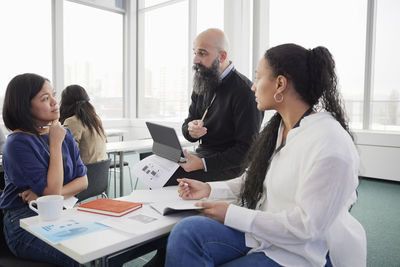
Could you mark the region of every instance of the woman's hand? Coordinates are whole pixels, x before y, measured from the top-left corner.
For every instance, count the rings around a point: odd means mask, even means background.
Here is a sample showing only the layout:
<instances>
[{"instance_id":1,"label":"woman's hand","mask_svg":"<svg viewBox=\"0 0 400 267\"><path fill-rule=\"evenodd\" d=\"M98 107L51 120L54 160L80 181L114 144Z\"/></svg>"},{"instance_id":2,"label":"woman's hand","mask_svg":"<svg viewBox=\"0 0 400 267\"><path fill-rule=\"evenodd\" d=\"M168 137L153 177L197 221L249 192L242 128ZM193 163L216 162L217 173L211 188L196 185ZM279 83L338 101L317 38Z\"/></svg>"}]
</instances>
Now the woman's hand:
<instances>
[{"instance_id":1,"label":"woman's hand","mask_svg":"<svg viewBox=\"0 0 400 267\"><path fill-rule=\"evenodd\" d=\"M59 121L53 121L50 127L49 131L49 135L50 145L54 143L55 144L62 144L66 134L66 131Z\"/></svg>"},{"instance_id":2,"label":"woman's hand","mask_svg":"<svg viewBox=\"0 0 400 267\"><path fill-rule=\"evenodd\" d=\"M29 204L30 201L35 200L39 197L30 189L29 189L27 190L26 190L21 193L19 193L19 197L21 197L24 202Z\"/></svg>"},{"instance_id":3,"label":"woman's hand","mask_svg":"<svg viewBox=\"0 0 400 267\"><path fill-rule=\"evenodd\" d=\"M195 200L209 197L211 190L211 188L209 184L199 181L191 179L185 178L181 178L183 179L177 179L178 183L179 183L178 190L179 196L184 199L191 200Z\"/></svg>"},{"instance_id":4,"label":"woman's hand","mask_svg":"<svg viewBox=\"0 0 400 267\"><path fill-rule=\"evenodd\" d=\"M202 207L205 209L200 210L204 215L208 217L218 221L222 223L224 223L225 218L229 203L225 202L208 202L204 201L206 202L201 202L195 203L195 206Z\"/></svg>"}]
</instances>

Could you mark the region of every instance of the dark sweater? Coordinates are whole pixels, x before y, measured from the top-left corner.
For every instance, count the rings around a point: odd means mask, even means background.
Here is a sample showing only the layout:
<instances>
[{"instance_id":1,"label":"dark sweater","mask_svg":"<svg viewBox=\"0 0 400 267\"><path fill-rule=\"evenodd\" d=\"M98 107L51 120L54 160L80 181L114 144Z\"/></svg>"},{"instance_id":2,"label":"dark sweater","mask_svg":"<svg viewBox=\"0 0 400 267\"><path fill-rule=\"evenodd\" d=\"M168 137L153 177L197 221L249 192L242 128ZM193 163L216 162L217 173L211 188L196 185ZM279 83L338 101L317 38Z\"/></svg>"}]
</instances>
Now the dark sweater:
<instances>
[{"instance_id":1,"label":"dark sweater","mask_svg":"<svg viewBox=\"0 0 400 267\"><path fill-rule=\"evenodd\" d=\"M252 82L233 68L221 82L216 91L216 97L207 114L204 120L204 125L207 129L207 134L202 137L200 144L196 152L206 159L207 171L215 171L236 168L240 166L256 134L258 134L263 117L263 112L258 111L254 94L251 90ZM189 110L188 118L184 122L182 126L182 132L187 140L194 142L198 140L191 137L188 131L188 122L201 119L206 107L209 103L203 104L204 96L193 93L191 97L192 101Z\"/></svg>"}]
</instances>

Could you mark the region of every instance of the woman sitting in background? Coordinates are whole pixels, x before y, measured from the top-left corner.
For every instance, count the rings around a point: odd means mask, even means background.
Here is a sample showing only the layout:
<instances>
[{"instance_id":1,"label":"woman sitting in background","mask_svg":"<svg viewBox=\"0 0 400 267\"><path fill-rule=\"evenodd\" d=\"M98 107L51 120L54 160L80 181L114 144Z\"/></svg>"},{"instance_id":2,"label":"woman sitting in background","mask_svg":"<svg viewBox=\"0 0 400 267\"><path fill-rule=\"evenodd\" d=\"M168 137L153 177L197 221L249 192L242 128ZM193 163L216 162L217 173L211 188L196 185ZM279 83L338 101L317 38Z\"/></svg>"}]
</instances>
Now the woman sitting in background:
<instances>
[{"instance_id":1,"label":"woman sitting in background","mask_svg":"<svg viewBox=\"0 0 400 267\"><path fill-rule=\"evenodd\" d=\"M78 85L70 85L64 89L61 96L60 115L60 122L66 125L73 135L79 147L81 157L84 164L87 164L108 159L106 152L106 137L102 125L102 123L93 106L89 102L89 97L84 88Z\"/></svg>"},{"instance_id":2,"label":"woman sitting in background","mask_svg":"<svg viewBox=\"0 0 400 267\"><path fill-rule=\"evenodd\" d=\"M363 227L349 212L349 207L355 202L358 183L359 158L340 102L334 61L327 48L319 47L309 50L294 44L286 44L270 48L259 62L256 71L256 80L253 86L258 109L277 111L257 138L249 152L248 169L243 176L229 181L208 183L187 179L179 179L179 194L185 199L237 197L241 205L236 205L225 202L199 202L206 217L196 216L184 219L175 226L169 237L167 251L166 266L278 266L310 267L339 266L366 267L366 236Z\"/></svg>"},{"instance_id":3,"label":"woman sitting in background","mask_svg":"<svg viewBox=\"0 0 400 267\"><path fill-rule=\"evenodd\" d=\"M3 107L3 119L6 127L13 132L8 136L3 151L3 164L5 180L5 187L3 193L0 197L0 208L4 210L4 232L8 247L17 256L24 258L49 262L64 266L78 266L77 262L42 241L20 227L19 220L24 218L38 215L28 207L28 203L40 196L49 195L62 195L66 198L73 196L87 188L88 184L85 167L80 158L79 151L71 133L65 130L59 122L59 109L53 88L48 80L38 75L28 73L14 77L8 85L5 95Z\"/></svg>"}]
</instances>

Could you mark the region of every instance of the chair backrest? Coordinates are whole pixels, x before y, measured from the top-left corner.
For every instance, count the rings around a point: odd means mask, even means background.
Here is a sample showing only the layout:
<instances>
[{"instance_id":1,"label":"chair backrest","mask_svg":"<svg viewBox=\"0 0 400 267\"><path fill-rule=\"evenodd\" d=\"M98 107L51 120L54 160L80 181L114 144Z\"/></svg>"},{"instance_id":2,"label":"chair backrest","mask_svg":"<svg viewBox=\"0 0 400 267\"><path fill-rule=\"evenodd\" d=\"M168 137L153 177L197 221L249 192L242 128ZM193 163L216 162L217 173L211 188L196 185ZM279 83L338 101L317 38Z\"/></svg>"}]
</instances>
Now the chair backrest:
<instances>
[{"instance_id":1,"label":"chair backrest","mask_svg":"<svg viewBox=\"0 0 400 267\"><path fill-rule=\"evenodd\" d=\"M4 239L3 226L3 212L4 211L0 210L0 257L8 252L8 248L6 244L5 237ZM1 188L0 191L0 195L1 195L3 190Z\"/></svg>"},{"instance_id":2,"label":"chair backrest","mask_svg":"<svg viewBox=\"0 0 400 267\"><path fill-rule=\"evenodd\" d=\"M107 190L108 184L108 175L111 158L106 160L92 163L86 165L87 169L88 187L87 189L81 192L76 196L79 202L88 198L99 195L103 193Z\"/></svg>"}]
</instances>

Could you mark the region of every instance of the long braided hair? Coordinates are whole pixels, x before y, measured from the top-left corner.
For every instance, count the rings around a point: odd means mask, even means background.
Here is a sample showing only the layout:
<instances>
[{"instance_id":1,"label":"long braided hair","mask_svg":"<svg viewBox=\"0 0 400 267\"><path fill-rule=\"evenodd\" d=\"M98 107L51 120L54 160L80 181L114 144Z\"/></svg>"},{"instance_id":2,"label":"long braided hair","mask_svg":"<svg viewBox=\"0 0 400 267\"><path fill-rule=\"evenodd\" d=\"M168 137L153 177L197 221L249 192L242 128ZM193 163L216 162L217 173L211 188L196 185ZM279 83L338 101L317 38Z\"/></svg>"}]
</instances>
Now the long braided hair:
<instances>
[{"instance_id":1,"label":"long braided hair","mask_svg":"<svg viewBox=\"0 0 400 267\"><path fill-rule=\"evenodd\" d=\"M296 44L284 44L268 49L263 56L268 63L272 70L272 75L275 77L282 75L291 81L296 91L306 103L318 110L324 110L331 113L332 115L349 134L352 137L342 104L342 100L337 88L337 79L335 71L335 63L333 58L327 48L321 46L308 50ZM248 207L254 210L263 193L263 185L269 166L271 157L275 149L279 126L281 121L280 113L276 112L256 139L249 150L244 166L248 166L245 179L245 183L241 193L242 204Z\"/></svg>"}]
</instances>

